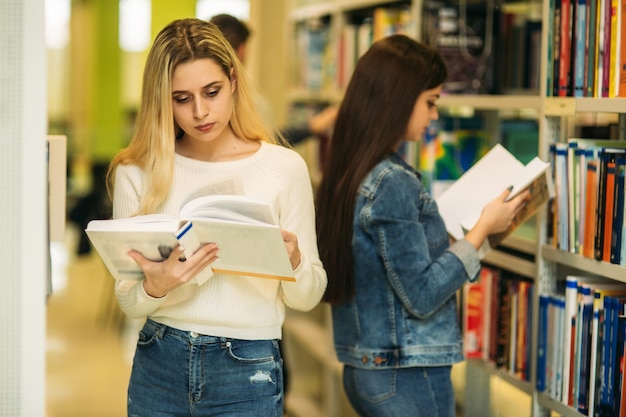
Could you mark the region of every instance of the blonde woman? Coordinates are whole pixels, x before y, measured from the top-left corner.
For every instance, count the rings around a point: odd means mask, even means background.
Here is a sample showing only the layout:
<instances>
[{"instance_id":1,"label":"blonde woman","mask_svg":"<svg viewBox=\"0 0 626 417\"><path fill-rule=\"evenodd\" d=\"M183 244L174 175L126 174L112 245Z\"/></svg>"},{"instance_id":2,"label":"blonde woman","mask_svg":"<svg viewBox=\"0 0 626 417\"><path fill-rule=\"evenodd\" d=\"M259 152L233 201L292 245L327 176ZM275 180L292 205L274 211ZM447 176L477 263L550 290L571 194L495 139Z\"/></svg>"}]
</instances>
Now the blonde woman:
<instances>
[{"instance_id":1,"label":"blonde woman","mask_svg":"<svg viewBox=\"0 0 626 417\"><path fill-rule=\"evenodd\" d=\"M178 247L164 262L151 262L137 252L128 253L145 272L142 281L117 281L116 292L119 304L130 318L148 318L139 335L128 391L128 416L283 416L282 358L278 345L286 306L300 310L310 310L319 302L326 286L326 275L319 258L316 242L312 188L305 163L295 152L279 144L280 136L258 116L244 70L233 49L214 24L198 19L183 19L172 22L158 34L148 56L144 74L142 98L133 139L112 161L109 172L113 189L113 217L119 218L152 213L177 213L184 202L200 194L238 193L266 201L279 222L297 282L286 282L241 276L215 274L202 286L190 281L219 257L219 247L208 243L184 262L178 261L183 249Z\"/></svg>"}]
</instances>

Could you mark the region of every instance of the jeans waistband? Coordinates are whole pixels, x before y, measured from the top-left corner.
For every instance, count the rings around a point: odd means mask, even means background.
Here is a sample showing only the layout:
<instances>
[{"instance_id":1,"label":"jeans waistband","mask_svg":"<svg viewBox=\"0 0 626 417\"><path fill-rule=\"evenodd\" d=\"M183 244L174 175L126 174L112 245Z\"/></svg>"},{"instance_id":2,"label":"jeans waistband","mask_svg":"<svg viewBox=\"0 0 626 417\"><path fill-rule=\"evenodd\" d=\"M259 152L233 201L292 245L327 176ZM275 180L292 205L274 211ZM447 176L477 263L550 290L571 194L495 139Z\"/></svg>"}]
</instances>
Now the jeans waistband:
<instances>
[{"instance_id":1,"label":"jeans waistband","mask_svg":"<svg viewBox=\"0 0 626 417\"><path fill-rule=\"evenodd\" d=\"M214 336L200 334L194 331L188 331L175 328L169 326L155 321L149 318L148 318L145 325L155 327L155 333L159 338L163 338L166 334L184 341L189 341L207 344L214 343L225 343L234 339L231 338Z\"/></svg>"}]
</instances>

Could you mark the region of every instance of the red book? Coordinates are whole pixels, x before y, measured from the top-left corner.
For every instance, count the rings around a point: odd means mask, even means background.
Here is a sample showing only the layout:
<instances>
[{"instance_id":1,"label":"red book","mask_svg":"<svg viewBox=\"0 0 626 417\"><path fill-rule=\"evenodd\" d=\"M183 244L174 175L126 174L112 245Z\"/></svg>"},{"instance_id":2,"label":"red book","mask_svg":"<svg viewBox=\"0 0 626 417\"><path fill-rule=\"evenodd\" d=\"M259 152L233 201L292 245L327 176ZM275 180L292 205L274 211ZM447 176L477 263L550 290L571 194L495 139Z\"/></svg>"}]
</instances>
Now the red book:
<instances>
[{"instance_id":1,"label":"red book","mask_svg":"<svg viewBox=\"0 0 626 417\"><path fill-rule=\"evenodd\" d=\"M560 57L559 61L558 94L560 96L569 96L570 79L571 47L571 30L572 0L561 0L560 27L554 29L560 31L560 51L558 51Z\"/></svg>"}]
</instances>

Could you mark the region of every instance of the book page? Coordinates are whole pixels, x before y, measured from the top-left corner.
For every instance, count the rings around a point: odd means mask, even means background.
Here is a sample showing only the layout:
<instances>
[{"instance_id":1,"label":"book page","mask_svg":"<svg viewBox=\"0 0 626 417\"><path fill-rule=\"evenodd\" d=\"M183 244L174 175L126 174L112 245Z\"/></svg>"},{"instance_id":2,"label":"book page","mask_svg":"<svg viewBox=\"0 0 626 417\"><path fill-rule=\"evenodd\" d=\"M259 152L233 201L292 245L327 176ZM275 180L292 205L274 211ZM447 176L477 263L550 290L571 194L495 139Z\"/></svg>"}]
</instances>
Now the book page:
<instances>
[{"instance_id":1,"label":"book page","mask_svg":"<svg viewBox=\"0 0 626 417\"><path fill-rule=\"evenodd\" d=\"M126 218L97 220L91 220L88 224L86 230L93 231L160 231L175 232L179 227L179 220L173 216L165 214L150 214Z\"/></svg>"},{"instance_id":2,"label":"book page","mask_svg":"<svg viewBox=\"0 0 626 417\"><path fill-rule=\"evenodd\" d=\"M214 183L207 185L187 196L183 205L188 202L200 197L215 195L243 195L243 187L241 180L238 176L230 176L222 179Z\"/></svg>"},{"instance_id":3,"label":"book page","mask_svg":"<svg viewBox=\"0 0 626 417\"><path fill-rule=\"evenodd\" d=\"M197 198L187 203L180 209L180 217L187 220L204 218L215 219L246 223L258 223L275 224L274 220L268 205L264 202L247 196L235 195L210 195Z\"/></svg>"},{"instance_id":4,"label":"book page","mask_svg":"<svg viewBox=\"0 0 626 417\"><path fill-rule=\"evenodd\" d=\"M441 214L445 222L448 233L456 240L462 239L464 235L462 223L466 218L474 216L477 220L476 214L480 215L482 208L515 182L524 168L523 164L501 145L497 144L475 164L459 179L442 193L436 200Z\"/></svg>"},{"instance_id":5,"label":"book page","mask_svg":"<svg viewBox=\"0 0 626 417\"><path fill-rule=\"evenodd\" d=\"M204 219L206 220L192 220L192 229L202 243L216 242L220 250L219 259L211 265L214 272L239 275L295 281L294 274L280 230L277 226L269 225L236 224Z\"/></svg>"},{"instance_id":6,"label":"book page","mask_svg":"<svg viewBox=\"0 0 626 417\"><path fill-rule=\"evenodd\" d=\"M147 258L154 261L159 261L167 258L179 243L173 232L151 232L147 231L133 232L114 232L87 228L86 232L92 243L113 277L118 280L139 280L143 278L143 273L139 266L127 253L132 249L141 253Z\"/></svg>"},{"instance_id":7,"label":"book page","mask_svg":"<svg viewBox=\"0 0 626 417\"><path fill-rule=\"evenodd\" d=\"M519 176L512 181L513 188L507 200L508 201L512 199L530 186L536 179L539 175L549 169L549 163L545 162L538 157L535 157L529 162L519 174Z\"/></svg>"},{"instance_id":8,"label":"book page","mask_svg":"<svg viewBox=\"0 0 626 417\"><path fill-rule=\"evenodd\" d=\"M525 190L531 190L531 195L530 200L526 205L523 210L519 212L514 221L511 228L506 232L507 235L518 226L531 217L540 206L547 201L548 198L554 194L553 188L546 175L541 175L548 172L549 164L536 157L518 172L511 184L513 187L509 196L505 201L509 201ZM466 216L461 223L462 228L465 234L472 229L480 217L484 205L477 208ZM499 239L490 239L492 243ZM496 193L493 198L495 198L500 193Z\"/></svg>"}]
</instances>

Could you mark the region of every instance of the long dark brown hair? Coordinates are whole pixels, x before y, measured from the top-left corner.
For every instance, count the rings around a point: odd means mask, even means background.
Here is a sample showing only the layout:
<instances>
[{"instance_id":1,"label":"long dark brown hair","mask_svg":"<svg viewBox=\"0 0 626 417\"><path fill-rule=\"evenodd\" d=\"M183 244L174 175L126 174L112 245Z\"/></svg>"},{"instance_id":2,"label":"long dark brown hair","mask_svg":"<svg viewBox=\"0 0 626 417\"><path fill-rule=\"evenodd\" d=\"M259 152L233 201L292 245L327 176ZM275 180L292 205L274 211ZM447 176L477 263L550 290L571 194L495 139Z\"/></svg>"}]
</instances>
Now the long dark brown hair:
<instances>
[{"instance_id":1,"label":"long dark brown hair","mask_svg":"<svg viewBox=\"0 0 626 417\"><path fill-rule=\"evenodd\" d=\"M351 300L355 293L352 250L353 222L357 191L362 181L375 165L392 153L403 140L416 100L422 92L440 86L447 77L446 66L438 52L427 47L404 35L392 35L374 43L358 61L339 110L323 171L323 177L316 197L316 215L318 243L321 259L327 272L328 284L323 300L332 304L336 304Z\"/></svg>"}]
</instances>

